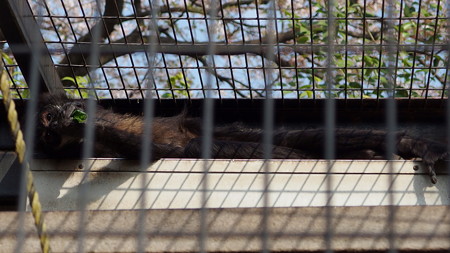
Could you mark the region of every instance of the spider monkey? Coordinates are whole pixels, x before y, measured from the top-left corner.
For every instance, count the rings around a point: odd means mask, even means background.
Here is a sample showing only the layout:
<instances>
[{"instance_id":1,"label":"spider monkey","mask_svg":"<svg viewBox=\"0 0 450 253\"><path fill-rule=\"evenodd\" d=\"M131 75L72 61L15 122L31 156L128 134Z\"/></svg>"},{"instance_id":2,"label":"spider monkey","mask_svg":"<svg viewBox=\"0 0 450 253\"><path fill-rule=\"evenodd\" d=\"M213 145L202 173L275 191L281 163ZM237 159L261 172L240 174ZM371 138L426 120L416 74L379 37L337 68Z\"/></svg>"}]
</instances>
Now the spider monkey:
<instances>
[{"instance_id":1,"label":"spider monkey","mask_svg":"<svg viewBox=\"0 0 450 253\"><path fill-rule=\"evenodd\" d=\"M73 119L74 110L86 111L85 104L81 101L68 99L63 96L46 95L41 99L38 126L38 145L46 152L59 157L70 156L79 156L83 140L84 128L85 123L81 123ZM126 114L118 114L98 106L94 121L96 140L94 147L94 156L99 157L121 157L135 159L139 157L141 148L141 137L144 126L143 117ZM154 117L152 124L151 147L152 151L151 157L154 161L163 158L201 158L201 137L202 127L198 118L187 117L186 112L174 117ZM247 127L238 123L213 128L212 158L230 158L239 159L264 158L264 149L261 143L263 136L263 130ZM279 129L274 132L271 158L278 159L301 159L308 158L315 159L323 157L325 129L287 130ZM335 129L336 158L359 159L378 159L385 154L387 132L380 130L346 129ZM422 138L409 135L404 132L395 132L397 155L406 159L421 158L425 165L433 183L437 182L434 166L435 162L448 156L447 148L445 144Z\"/></svg>"}]
</instances>

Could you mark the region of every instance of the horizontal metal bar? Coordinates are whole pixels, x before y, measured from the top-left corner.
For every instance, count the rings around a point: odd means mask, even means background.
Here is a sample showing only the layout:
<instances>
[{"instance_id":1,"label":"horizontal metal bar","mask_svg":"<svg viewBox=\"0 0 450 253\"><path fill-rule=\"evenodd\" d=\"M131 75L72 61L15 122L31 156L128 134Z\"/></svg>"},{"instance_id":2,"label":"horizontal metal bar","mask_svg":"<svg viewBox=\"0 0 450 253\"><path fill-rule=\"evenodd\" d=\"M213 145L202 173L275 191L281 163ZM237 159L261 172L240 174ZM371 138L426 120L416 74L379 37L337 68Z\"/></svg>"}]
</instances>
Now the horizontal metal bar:
<instances>
[{"instance_id":1,"label":"horizontal metal bar","mask_svg":"<svg viewBox=\"0 0 450 253\"><path fill-rule=\"evenodd\" d=\"M180 42L178 43L162 43L155 46L157 53L177 54L186 55L197 55L199 56L208 54L208 43L202 43ZM218 43L216 46L215 55L261 54L265 54L268 45L263 43L261 44L228 44ZM324 52L328 49L328 45L311 44L278 44L275 48L275 52L295 52L299 54L307 54L320 52ZM145 52L151 44L104 44L99 47L100 54L123 53L128 53ZM351 44L347 45L333 45L335 53L344 53L381 52L386 52L388 45L364 45ZM400 44L392 46L395 52L433 52L448 50L448 44L437 44L415 45ZM78 43L77 46L71 49L71 53L90 53L90 43ZM26 45L15 45L13 52L22 54L30 52L30 48ZM67 53L62 49L50 49L50 53ZM58 42L50 42L57 44L71 44L75 45L74 43ZM4 52L10 52L7 48Z\"/></svg>"}]
</instances>

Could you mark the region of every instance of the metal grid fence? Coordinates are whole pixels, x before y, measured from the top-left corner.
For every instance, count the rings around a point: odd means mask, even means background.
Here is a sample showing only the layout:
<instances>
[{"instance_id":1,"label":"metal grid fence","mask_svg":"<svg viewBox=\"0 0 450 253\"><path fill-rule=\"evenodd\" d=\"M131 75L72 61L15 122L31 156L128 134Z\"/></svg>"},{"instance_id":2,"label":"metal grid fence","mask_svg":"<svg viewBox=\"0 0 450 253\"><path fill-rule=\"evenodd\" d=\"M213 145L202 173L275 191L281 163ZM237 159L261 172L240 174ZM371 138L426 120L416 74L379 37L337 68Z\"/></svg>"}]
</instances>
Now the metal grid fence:
<instances>
[{"instance_id":1,"label":"metal grid fence","mask_svg":"<svg viewBox=\"0 0 450 253\"><path fill-rule=\"evenodd\" d=\"M394 98L447 99L447 33L448 21L447 4L438 0L400 1L262 1L141 1L28 1L34 18L40 26L40 34L68 94L74 98L145 99L144 116L146 122L152 122L153 99L204 99L202 158L210 158L213 118L212 99L264 99L264 145L269 148L274 126L273 99L326 99L325 123L326 135L325 141L327 165L323 174L328 175L332 173L334 155L335 99L387 99L386 129L392 134L397 128ZM270 195L270 149L265 149L266 159L260 168L263 178L261 222L258 231L248 235L260 238L260 251L267 252L272 248ZM207 160L203 163L202 180L197 189L201 195L196 251L208 252L209 224L208 216L212 211L208 208L210 169L214 161ZM21 53L20 47L14 49L6 42L3 46L3 59L11 86L18 98L34 98L38 95L25 80L14 60L14 54ZM387 162L389 213L384 217L386 222L384 234L392 251L396 249L395 217L396 211L393 185L395 172L392 164ZM91 214L87 209L89 184L82 184L80 188L77 239L77 252L86 252L89 235L84 227ZM325 230L318 234L323 240L325 250L331 251L336 234L332 225L336 217L332 208L325 208L323 219ZM146 251L146 240L154 232L148 232L144 226L148 214L141 210L136 216L136 251ZM92 156L93 125L88 123L83 151L84 158ZM333 177L326 177L322 183L325 184L325 206L331 206L334 186ZM140 158L142 171L146 170L150 160L149 143L144 143ZM33 52L32 71L37 75L38 59L43 50L37 46ZM33 146L33 125L27 128L27 142ZM94 100L88 101L87 115L95 114ZM34 104L30 102L28 106L27 121L32 121ZM393 135L388 135L388 150L393 149L395 140ZM142 180L142 195L146 192L148 179L144 176ZM146 198L139 199L142 210L146 207ZM23 246L18 239L16 251L20 252ZM307 232L297 232L293 235L312 235ZM84 178L91 172L86 168Z\"/></svg>"},{"instance_id":2,"label":"metal grid fence","mask_svg":"<svg viewBox=\"0 0 450 253\"><path fill-rule=\"evenodd\" d=\"M332 89L333 97L346 99L383 98L388 97L389 82L387 78L392 67L394 96L400 98L446 98L446 63L447 11L445 3L438 0L414 1L400 1L392 4L392 15L387 16L387 1L335 1L333 11L333 27L328 26L327 1L305 1L276 1L274 15L270 17L270 1L222 1L212 10L212 1L162 1L156 13L154 30L152 30L152 9L147 1L29 1L34 17L38 21L45 45L48 50L66 89L75 97L87 97L87 87L92 84L98 98L144 98L147 89L151 89L153 97L158 99L193 98L205 98L205 88L210 84L213 98L261 98L266 96L264 87L271 86L274 98L299 99L303 98L314 99L326 97L327 70L332 69L334 74ZM6 54L4 59L12 83L19 97L26 95L27 86L13 62L13 56L7 44L3 44ZM89 57L94 30L99 27L98 48L99 59L93 60ZM156 44L154 48L155 58L150 70L147 51L151 46L152 41ZM214 60L208 61L209 41L214 41ZM265 81L265 69L273 69L270 84ZM388 67L390 42L394 65ZM206 83L208 74L212 75L211 83ZM330 55L328 51L330 46L334 52ZM273 31L268 29L273 23ZM149 85L149 75L153 79Z\"/></svg>"}]
</instances>

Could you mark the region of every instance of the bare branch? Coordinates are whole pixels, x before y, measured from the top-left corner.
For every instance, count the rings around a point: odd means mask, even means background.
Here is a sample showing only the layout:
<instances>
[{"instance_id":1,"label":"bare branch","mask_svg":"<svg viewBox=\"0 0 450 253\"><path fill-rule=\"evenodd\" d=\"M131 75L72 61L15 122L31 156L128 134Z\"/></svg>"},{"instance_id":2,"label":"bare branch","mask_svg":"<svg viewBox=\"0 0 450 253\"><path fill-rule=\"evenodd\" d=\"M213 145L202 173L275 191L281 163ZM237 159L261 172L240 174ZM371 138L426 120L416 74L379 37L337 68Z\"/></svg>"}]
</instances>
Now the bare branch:
<instances>
[{"instance_id":1,"label":"bare branch","mask_svg":"<svg viewBox=\"0 0 450 253\"><path fill-rule=\"evenodd\" d=\"M114 31L114 26L122 22L119 18L122 12L124 4L124 0L113 0L109 1L106 1L103 16L108 18L103 19L93 26L90 30L94 30L100 25L100 36L101 40L108 38L110 34ZM69 63L77 65L83 64L84 66L88 61L89 55L89 51L78 50L77 46L73 47L66 57L59 64L69 64ZM63 68L59 67L57 71L60 77L71 76L69 77L83 76L87 74L87 69L80 71L81 68L74 69L72 74L72 69L68 68ZM92 42L92 35L89 31L77 41L80 42ZM63 86L71 86L74 84L69 81L63 81ZM112 17L118 17L116 18L110 18Z\"/></svg>"},{"instance_id":2,"label":"bare branch","mask_svg":"<svg viewBox=\"0 0 450 253\"><path fill-rule=\"evenodd\" d=\"M263 97L262 93L256 90L250 90L249 86L243 83L238 80L223 76L214 71L209 70L212 68L206 68L207 71L211 74L217 77L220 81L228 83L238 95L243 98L244 98L248 97L245 95L239 90L238 89L233 82L237 82L238 83L244 87L249 89L250 92L254 92L257 93L258 96ZM208 66L207 61L203 58L205 57L196 57L204 66Z\"/></svg>"},{"instance_id":3,"label":"bare branch","mask_svg":"<svg viewBox=\"0 0 450 253\"><path fill-rule=\"evenodd\" d=\"M111 45L99 45L100 55L99 64L102 65L112 60L116 57L135 52L144 52L147 50L149 41L146 36L142 37L139 29L135 29L132 33L125 37L112 42ZM233 55L250 54L259 55L268 58L276 59L276 63L282 66L293 66L290 62L284 60L278 55L270 57L266 54L268 45L260 45L268 41L265 37L261 41L257 40L244 41L239 41L233 42L227 46L219 46L216 51L216 55ZM159 42L156 48L157 52L162 53L184 55L196 58L200 56L208 54L208 43L196 44L194 48L192 42L181 42L169 37L161 37ZM70 51L70 63L73 65L81 65L86 66L86 62L89 62L89 57L90 43L80 43ZM57 72L61 77L68 76L82 76L86 75L88 71L88 67L78 67L66 68L60 67ZM294 38L293 32L279 33L277 43L284 43ZM64 59L60 64L68 64L68 60ZM137 43L137 45L130 45L125 43ZM163 28L159 31L164 33ZM219 41L217 44L220 45Z\"/></svg>"},{"instance_id":4,"label":"bare branch","mask_svg":"<svg viewBox=\"0 0 450 253\"><path fill-rule=\"evenodd\" d=\"M200 7L197 7L193 5L189 6L171 6L163 5L165 6L161 6L160 11L162 13L176 13L178 12L183 13L188 12L192 13L205 14L205 9ZM218 6L218 10L217 9L216 13L220 13L220 9L219 8L224 9L236 7L244 5L249 5L257 1L255 0L237 0L239 1L225 3L220 6ZM140 17L144 17L151 16L152 11L150 10L144 10L136 13L136 15L129 15L125 17L128 19L133 19L137 16ZM206 9L206 14L210 12L211 14L210 9Z\"/></svg>"}]
</instances>

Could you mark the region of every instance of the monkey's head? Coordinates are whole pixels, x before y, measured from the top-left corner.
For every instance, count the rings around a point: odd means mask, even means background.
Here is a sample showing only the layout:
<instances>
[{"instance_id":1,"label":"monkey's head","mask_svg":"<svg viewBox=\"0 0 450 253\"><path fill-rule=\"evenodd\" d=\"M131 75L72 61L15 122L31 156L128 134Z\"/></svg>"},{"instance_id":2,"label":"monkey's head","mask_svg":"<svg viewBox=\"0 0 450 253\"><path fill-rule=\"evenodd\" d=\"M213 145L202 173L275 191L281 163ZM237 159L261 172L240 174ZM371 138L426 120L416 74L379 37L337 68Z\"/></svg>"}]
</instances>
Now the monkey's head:
<instances>
[{"instance_id":1,"label":"monkey's head","mask_svg":"<svg viewBox=\"0 0 450 253\"><path fill-rule=\"evenodd\" d=\"M46 146L56 148L67 143L67 142L81 140L83 132L83 128L81 123L73 119L73 115L76 110L83 111L85 110L84 105L81 101L72 101L65 98L55 97L44 97L41 101L40 110L38 116L38 120L39 138L42 144Z\"/></svg>"}]
</instances>

